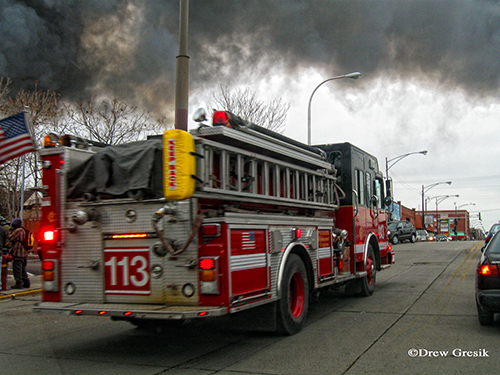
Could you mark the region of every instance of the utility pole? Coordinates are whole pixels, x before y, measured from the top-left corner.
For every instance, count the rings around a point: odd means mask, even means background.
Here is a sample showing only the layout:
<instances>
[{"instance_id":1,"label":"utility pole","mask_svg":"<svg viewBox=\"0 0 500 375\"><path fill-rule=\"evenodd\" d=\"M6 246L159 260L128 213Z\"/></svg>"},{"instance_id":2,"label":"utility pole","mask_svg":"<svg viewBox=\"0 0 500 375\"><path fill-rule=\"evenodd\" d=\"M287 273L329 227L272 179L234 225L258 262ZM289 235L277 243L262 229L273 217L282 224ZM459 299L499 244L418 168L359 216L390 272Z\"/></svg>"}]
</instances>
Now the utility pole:
<instances>
[{"instance_id":1,"label":"utility pole","mask_svg":"<svg viewBox=\"0 0 500 375\"><path fill-rule=\"evenodd\" d=\"M188 109L188 100L189 92L188 88L189 78L189 56L187 55L188 43L188 30L189 8L189 0L180 0L180 16L179 39L179 53L176 59L176 81L175 104L175 129L179 129L187 131Z\"/></svg>"}]
</instances>

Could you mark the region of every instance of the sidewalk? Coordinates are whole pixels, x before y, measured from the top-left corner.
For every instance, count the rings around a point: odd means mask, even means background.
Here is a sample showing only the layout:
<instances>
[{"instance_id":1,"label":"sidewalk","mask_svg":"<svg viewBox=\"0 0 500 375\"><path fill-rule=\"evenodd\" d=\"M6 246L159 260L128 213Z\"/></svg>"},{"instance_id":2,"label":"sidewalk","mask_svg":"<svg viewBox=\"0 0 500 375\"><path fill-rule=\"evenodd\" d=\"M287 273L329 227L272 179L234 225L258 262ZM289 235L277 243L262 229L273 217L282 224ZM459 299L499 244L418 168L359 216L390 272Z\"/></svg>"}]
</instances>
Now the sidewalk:
<instances>
[{"instance_id":1,"label":"sidewalk","mask_svg":"<svg viewBox=\"0 0 500 375\"><path fill-rule=\"evenodd\" d=\"M7 278L7 290L0 290L0 301L7 299L13 299L17 296L37 294L37 293L41 293L42 289L42 284L41 275L37 275L29 274L29 277L31 285L30 288L16 289L11 290L11 287L15 285L15 281L11 272L10 266L9 268Z\"/></svg>"}]
</instances>

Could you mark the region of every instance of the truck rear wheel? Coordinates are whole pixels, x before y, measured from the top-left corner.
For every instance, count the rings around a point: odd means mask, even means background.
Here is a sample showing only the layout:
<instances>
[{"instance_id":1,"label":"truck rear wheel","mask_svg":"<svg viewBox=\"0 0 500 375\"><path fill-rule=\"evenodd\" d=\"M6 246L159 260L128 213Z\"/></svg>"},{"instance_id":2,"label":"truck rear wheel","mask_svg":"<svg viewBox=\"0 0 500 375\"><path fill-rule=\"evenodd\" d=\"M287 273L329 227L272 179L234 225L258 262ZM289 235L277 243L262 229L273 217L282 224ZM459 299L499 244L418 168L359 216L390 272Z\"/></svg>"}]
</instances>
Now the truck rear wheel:
<instances>
[{"instance_id":1,"label":"truck rear wheel","mask_svg":"<svg viewBox=\"0 0 500 375\"><path fill-rule=\"evenodd\" d=\"M373 292L375 288L377 267L375 255L372 245L369 245L368 250L366 265L366 269L367 275L360 280L361 286L360 296L370 296Z\"/></svg>"},{"instance_id":2,"label":"truck rear wheel","mask_svg":"<svg viewBox=\"0 0 500 375\"><path fill-rule=\"evenodd\" d=\"M281 298L278 302L277 315L277 329L279 333L290 335L297 333L303 328L308 311L309 303L309 287L306 269L304 264L298 255L291 253L285 267L282 282Z\"/></svg>"}]
</instances>

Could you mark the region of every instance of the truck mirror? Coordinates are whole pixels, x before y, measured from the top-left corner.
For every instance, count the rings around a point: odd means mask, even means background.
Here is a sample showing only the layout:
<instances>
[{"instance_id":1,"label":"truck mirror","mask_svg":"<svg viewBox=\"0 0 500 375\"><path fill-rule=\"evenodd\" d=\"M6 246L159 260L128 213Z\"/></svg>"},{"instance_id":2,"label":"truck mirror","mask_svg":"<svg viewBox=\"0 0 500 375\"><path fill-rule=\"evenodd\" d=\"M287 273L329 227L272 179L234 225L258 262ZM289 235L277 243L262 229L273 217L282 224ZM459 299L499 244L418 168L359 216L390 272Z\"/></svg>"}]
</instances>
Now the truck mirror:
<instances>
[{"instance_id":1,"label":"truck mirror","mask_svg":"<svg viewBox=\"0 0 500 375\"><path fill-rule=\"evenodd\" d=\"M385 206L390 206L392 202L392 198L389 196L387 196L384 200Z\"/></svg>"},{"instance_id":2,"label":"truck mirror","mask_svg":"<svg viewBox=\"0 0 500 375\"><path fill-rule=\"evenodd\" d=\"M390 200L389 204L385 203L387 204L385 205L389 205L391 201L392 202L392 183L392 179L387 179L386 182L386 192L385 197L386 195L386 199L385 201L387 202L388 198Z\"/></svg>"}]
</instances>

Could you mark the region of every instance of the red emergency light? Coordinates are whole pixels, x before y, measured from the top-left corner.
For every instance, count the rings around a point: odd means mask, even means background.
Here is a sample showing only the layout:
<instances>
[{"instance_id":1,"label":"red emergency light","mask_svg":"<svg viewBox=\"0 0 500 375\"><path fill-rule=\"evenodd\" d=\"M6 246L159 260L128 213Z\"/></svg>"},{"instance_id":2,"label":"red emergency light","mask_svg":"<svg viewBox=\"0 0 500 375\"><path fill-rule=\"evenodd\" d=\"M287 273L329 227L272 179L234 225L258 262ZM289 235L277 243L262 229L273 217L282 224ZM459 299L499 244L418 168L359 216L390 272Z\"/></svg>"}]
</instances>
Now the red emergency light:
<instances>
[{"instance_id":1,"label":"red emergency light","mask_svg":"<svg viewBox=\"0 0 500 375\"><path fill-rule=\"evenodd\" d=\"M229 123L229 115L224 111L215 111L213 115L212 121L212 125L215 126L226 126L231 127Z\"/></svg>"},{"instance_id":2,"label":"red emergency light","mask_svg":"<svg viewBox=\"0 0 500 375\"><path fill-rule=\"evenodd\" d=\"M55 232L52 230L48 230L44 232L43 233L43 237L44 241L50 242L55 240Z\"/></svg>"}]
</instances>

